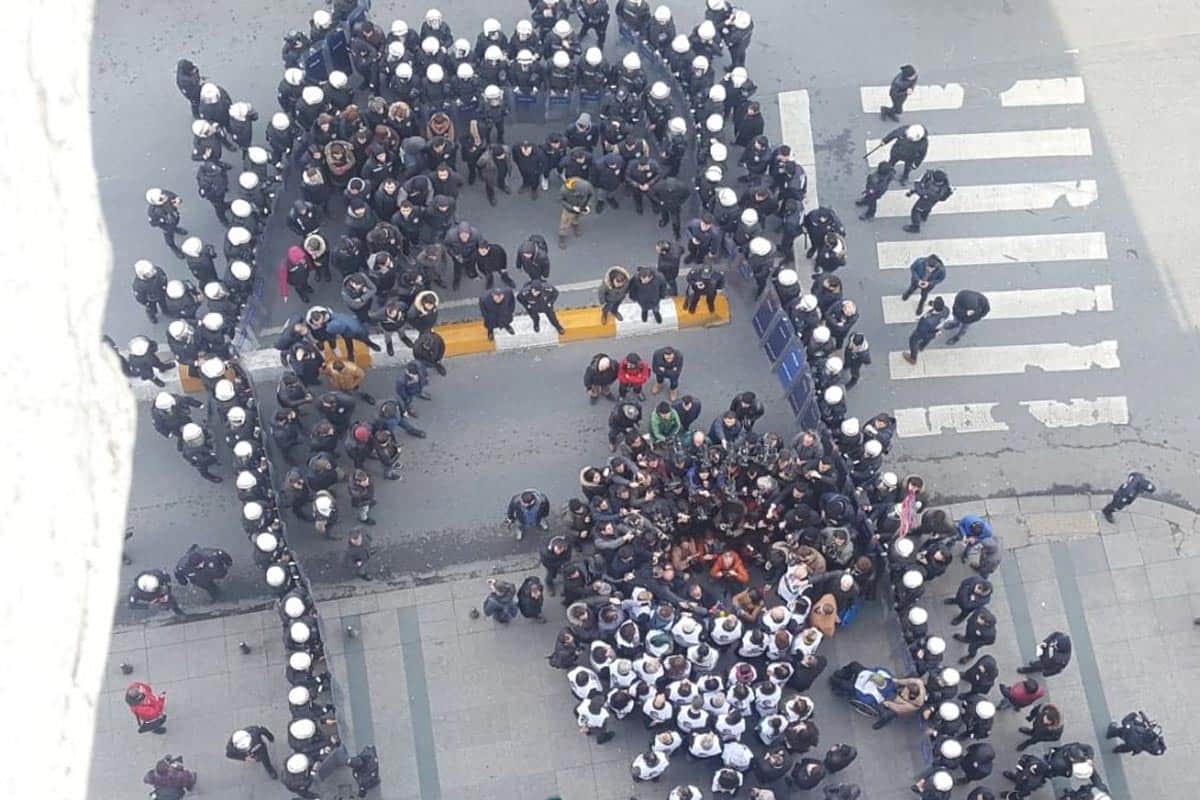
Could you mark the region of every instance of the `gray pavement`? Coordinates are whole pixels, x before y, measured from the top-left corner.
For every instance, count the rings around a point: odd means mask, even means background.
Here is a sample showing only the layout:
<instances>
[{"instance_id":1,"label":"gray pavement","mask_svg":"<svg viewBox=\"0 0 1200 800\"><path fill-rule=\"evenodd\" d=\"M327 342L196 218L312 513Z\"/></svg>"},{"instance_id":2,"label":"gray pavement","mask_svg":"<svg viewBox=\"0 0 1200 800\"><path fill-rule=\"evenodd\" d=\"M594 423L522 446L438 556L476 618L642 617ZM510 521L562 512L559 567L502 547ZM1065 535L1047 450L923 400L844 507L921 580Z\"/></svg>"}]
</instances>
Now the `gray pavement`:
<instances>
[{"instance_id":1,"label":"gray pavement","mask_svg":"<svg viewBox=\"0 0 1200 800\"><path fill-rule=\"evenodd\" d=\"M532 558L516 556L506 561L447 569L419 586L324 586L319 602L332 666L345 692L338 700L343 730L354 749L370 742L379 746L384 782L380 796L389 800L456 798L543 798L556 793L569 800L663 796L675 780L703 781L708 771L679 758L656 788L630 785L628 765L647 737L638 721L617 723L618 738L602 748L578 735L564 674L545 665L563 610L551 600L548 626L518 621L502 629L487 618L469 618L483 597L485 574L519 577L534 569ZM986 513L1008 547L992 606L1000 622L995 654L1005 683L1051 629L1069 632L1076 646L1068 671L1049 680L1050 698L1066 711L1065 739L1096 744L1109 719L1140 707L1162 724L1169 747L1163 758L1114 756L1098 745L1100 768L1117 798L1185 799L1200 791L1200 781L1192 767L1198 748L1200 645L1190 619L1200 612L1200 517L1178 507L1143 498L1109 525L1097 514L1107 497L1072 494L993 498L945 507L950 514ZM148 625L122 626L114 634L98 716L92 775L93 796L118 799L141 797L140 774L163 752L181 753L200 774L200 796L236 800L279 795L261 772L223 759L224 738L235 725L262 721L277 732L282 729L283 657L274 610L182 623L159 619ZM907 780L922 764L921 735L914 724L900 722L878 732L829 694L825 679L811 689L823 748L843 740L859 748L859 760L843 775L861 784L869 800L908 797ZM892 618L869 606L853 624L821 647L833 666L852 659L899 666L899 642ZM121 688L133 678L169 691L167 735L137 736L121 700ZM999 754L991 788L1005 785L998 771L1012 767L1018 717L1002 711L992 737ZM935 601L952 594L965 569L957 565L928 594L933 628L949 637L949 610ZM346 795L348 777L343 771L322 788L323 796ZM119 674L121 661L135 666L129 679ZM348 624L359 634L349 640L341 633ZM958 657L961 646L951 643L947 658ZM253 648L248 656L237 649L243 640Z\"/></svg>"}]
</instances>

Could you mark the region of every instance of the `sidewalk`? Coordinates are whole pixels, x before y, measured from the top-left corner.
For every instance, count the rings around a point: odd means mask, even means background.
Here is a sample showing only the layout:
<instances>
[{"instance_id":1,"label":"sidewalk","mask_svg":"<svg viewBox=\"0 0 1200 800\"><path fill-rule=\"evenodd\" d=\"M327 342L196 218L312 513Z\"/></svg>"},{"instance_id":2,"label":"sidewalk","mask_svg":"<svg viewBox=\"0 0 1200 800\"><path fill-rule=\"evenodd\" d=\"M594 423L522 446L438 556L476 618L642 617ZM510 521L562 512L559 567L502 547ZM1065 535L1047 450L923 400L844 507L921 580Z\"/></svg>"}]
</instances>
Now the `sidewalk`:
<instances>
[{"instance_id":1,"label":"sidewalk","mask_svg":"<svg viewBox=\"0 0 1200 800\"><path fill-rule=\"evenodd\" d=\"M420 586L326 586L320 599L332 668L346 694L337 700L352 750L373 742L379 748L384 785L380 796L389 800L490 798L540 800L556 793L566 800L622 800L663 796L676 781L708 782L712 771L679 757L654 788L631 785L628 765L647 739L640 721L617 722L618 737L601 748L578 734L564 674L544 664L562 620L562 608L550 598L545 626L519 620L502 630L488 618L470 619L469 612L481 604L485 574L527 574L535 569L533 558L518 558L501 565L473 565L422 577ZM1056 628L1072 635L1076 654L1067 672L1050 680L1050 693L1067 715L1065 739L1093 743L1110 719L1140 707L1162 724L1169 749L1164 757L1114 757L1098 746L1099 766L1116 798L1184 798L1200 794L1200 775L1191 767L1200 752L1200 634L1193 630L1192 616L1200 616L1200 516L1144 497L1109 525L1098 514L1107 496L1058 495L1003 498L941 506L954 516L986 512L1008 550L991 605L1001 623L995 654L1007 684L1041 638ZM204 798L279 798L281 789L261 772L223 759L227 734L240 724L261 723L285 738L283 651L274 609L176 624L164 619L115 632L99 708L91 774L92 796L121 800L145 797L139 778L163 752L181 753L200 774L199 791ZM829 693L825 679L811 689L823 750L840 740L857 746L860 757L840 778L858 782L871 800L911 797L907 784L922 762L917 727L898 723L878 732ZM892 621L873 605L852 626L821 647L832 667L851 659L898 665L899 646ZM145 680L168 693L168 734L138 736L120 694L130 680ZM1015 763L1018 717L1002 712L991 740L999 752L990 788L1008 788L999 772ZM932 628L949 638L950 610L938 601L952 594L966 570L956 563L927 599ZM325 799L349 794L350 775L343 771L321 790ZM946 663L959 657L962 646L950 641ZM121 661L135 666L132 676L119 674ZM278 762L287 747L277 742L272 753ZM253 648L246 656L237 647L242 640Z\"/></svg>"}]
</instances>

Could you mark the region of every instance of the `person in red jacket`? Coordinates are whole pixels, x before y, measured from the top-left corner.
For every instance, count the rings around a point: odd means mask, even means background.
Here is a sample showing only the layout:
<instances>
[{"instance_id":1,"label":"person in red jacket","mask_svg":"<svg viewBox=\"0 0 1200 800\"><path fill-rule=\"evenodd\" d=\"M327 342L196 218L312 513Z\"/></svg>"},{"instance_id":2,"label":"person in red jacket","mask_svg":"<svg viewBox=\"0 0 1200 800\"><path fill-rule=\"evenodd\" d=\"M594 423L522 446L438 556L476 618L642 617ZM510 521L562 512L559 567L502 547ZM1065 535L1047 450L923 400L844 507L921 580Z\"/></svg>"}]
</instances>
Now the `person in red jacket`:
<instances>
[{"instance_id":1,"label":"person in red jacket","mask_svg":"<svg viewBox=\"0 0 1200 800\"><path fill-rule=\"evenodd\" d=\"M1031 705L1041 699L1045 694L1045 690L1035 679L1027 678L1022 682L1007 686L1001 683L998 687L1003 699L998 708L1012 708L1019 711Z\"/></svg>"},{"instance_id":2,"label":"person in red jacket","mask_svg":"<svg viewBox=\"0 0 1200 800\"><path fill-rule=\"evenodd\" d=\"M286 257L280 264L278 268L278 281L280 294L285 303L289 300L289 288L294 288L303 302L307 303L311 302L312 287L309 282L310 271L316 267L309 256L300 246L292 246L288 249Z\"/></svg>"},{"instance_id":3,"label":"person in red jacket","mask_svg":"<svg viewBox=\"0 0 1200 800\"><path fill-rule=\"evenodd\" d=\"M618 369L619 398L624 400L628 393L633 392L639 401L644 401L643 387L650 377L651 371L650 365L642 360L637 353L630 353L621 362Z\"/></svg>"},{"instance_id":4,"label":"person in red jacket","mask_svg":"<svg viewBox=\"0 0 1200 800\"><path fill-rule=\"evenodd\" d=\"M744 589L749 582L750 577L741 556L734 550L727 549L714 559L710 568L710 577L719 582L728 592L737 593Z\"/></svg>"},{"instance_id":5,"label":"person in red jacket","mask_svg":"<svg viewBox=\"0 0 1200 800\"><path fill-rule=\"evenodd\" d=\"M159 695L155 695L151 687L147 684L140 682L134 682L128 686L125 695L126 702L138 723L138 733L152 732L158 734L166 733L165 725L166 721L165 706L166 691Z\"/></svg>"}]
</instances>

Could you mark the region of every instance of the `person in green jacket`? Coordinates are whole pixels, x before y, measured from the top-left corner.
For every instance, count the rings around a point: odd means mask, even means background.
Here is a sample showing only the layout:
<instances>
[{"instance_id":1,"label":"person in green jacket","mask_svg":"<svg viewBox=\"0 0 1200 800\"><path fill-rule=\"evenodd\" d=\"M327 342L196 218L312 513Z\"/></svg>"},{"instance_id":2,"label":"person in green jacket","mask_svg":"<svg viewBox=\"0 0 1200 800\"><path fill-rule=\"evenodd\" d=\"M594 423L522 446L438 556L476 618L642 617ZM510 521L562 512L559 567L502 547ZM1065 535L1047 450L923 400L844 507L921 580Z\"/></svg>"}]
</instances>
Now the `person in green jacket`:
<instances>
[{"instance_id":1,"label":"person in green jacket","mask_svg":"<svg viewBox=\"0 0 1200 800\"><path fill-rule=\"evenodd\" d=\"M656 444L678 438L683 432L683 426L677 411L666 401L658 403L655 412L650 418L649 427L652 442Z\"/></svg>"},{"instance_id":2,"label":"person in green jacket","mask_svg":"<svg viewBox=\"0 0 1200 800\"><path fill-rule=\"evenodd\" d=\"M591 212L590 206L593 196L593 188L591 184L582 178L569 178L564 182L561 192L561 213L558 234L558 242L560 249L565 249L567 245L567 234L573 231L576 236L580 234L579 226L581 218Z\"/></svg>"}]
</instances>

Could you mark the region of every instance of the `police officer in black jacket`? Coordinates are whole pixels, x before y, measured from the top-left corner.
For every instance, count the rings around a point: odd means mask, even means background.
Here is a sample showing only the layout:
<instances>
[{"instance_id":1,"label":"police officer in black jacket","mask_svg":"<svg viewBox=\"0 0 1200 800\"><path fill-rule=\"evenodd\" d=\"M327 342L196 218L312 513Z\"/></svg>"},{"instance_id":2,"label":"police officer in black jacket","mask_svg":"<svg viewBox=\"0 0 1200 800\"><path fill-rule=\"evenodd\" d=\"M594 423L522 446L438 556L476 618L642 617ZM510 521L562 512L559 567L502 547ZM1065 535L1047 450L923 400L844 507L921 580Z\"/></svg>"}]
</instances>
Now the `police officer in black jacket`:
<instances>
[{"instance_id":1,"label":"police officer in black jacket","mask_svg":"<svg viewBox=\"0 0 1200 800\"><path fill-rule=\"evenodd\" d=\"M219 590L216 581L225 577L233 561L229 553L219 548L200 547L196 544L192 544L176 565L174 575L179 584L184 585L190 583L206 591L214 602L218 598Z\"/></svg>"},{"instance_id":2,"label":"police officer in black jacket","mask_svg":"<svg viewBox=\"0 0 1200 800\"><path fill-rule=\"evenodd\" d=\"M1154 493L1156 486L1142 473L1134 471L1130 473L1125 482L1114 492L1113 496L1102 510L1102 514L1108 522L1113 523L1113 512L1123 509L1131 504L1143 493Z\"/></svg>"},{"instance_id":3,"label":"police officer in black jacket","mask_svg":"<svg viewBox=\"0 0 1200 800\"><path fill-rule=\"evenodd\" d=\"M540 319L543 314L560 335L566 331L558 320L554 307L559 295L558 289L541 278L527 282L517 295L517 299L525 309L532 321L534 332L540 331Z\"/></svg>"},{"instance_id":4,"label":"police officer in black jacket","mask_svg":"<svg viewBox=\"0 0 1200 800\"><path fill-rule=\"evenodd\" d=\"M918 195L910 214L910 224L904 226L904 230L911 233L916 233L920 231L921 223L927 220L935 205L947 199L954 193L945 172L941 170L928 170L907 195Z\"/></svg>"},{"instance_id":5,"label":"police officer in black jacket","mask_svg":"<svg viewBox=\"0 0 1200 800\"><path fill-rule=\"evenodd\" d=\"M513 291L506 287L496 287L480 296L479 301L479 308L489 341L494 339L494 330L501 327L510 334L516 335L512 325L515 308L515 299Z\"/></svg>"},{"instance_id":6,"label":"police officer in black jacket","mask_svg":"<svg viewBox=\"0 0 1200 800\"><path fill-rule=\"evenodd\" d=\"M899 71L892 81L889 87L889 98L892 106L880 106L880 119L898 121L904 105L908 97L914 90L917 83L918 75L917 70L911 65L907 64L900 67Z\"/></svg>"},{"instance_id":7,"label":"police officer in black jacket","mask_svg":"<svg viewBox=\"0 0 1200 800\"><path fill-rule=\"evenodd\" d=\"M942 328L947 331L957 330L957 333L948 339L946 343L952 345L960 340L970 326L987 316L990 311L990 304L985 295L973 290L965 289L958 292L955 297L952 308L953 319L947 322Z\"/></svg>"}]
</instances>

